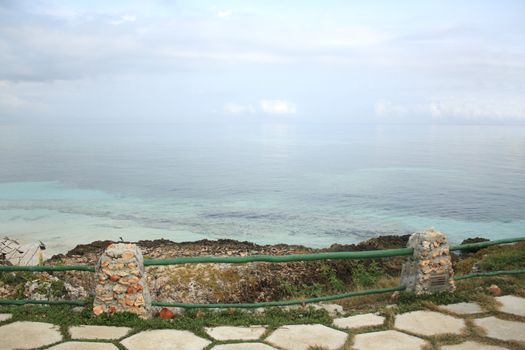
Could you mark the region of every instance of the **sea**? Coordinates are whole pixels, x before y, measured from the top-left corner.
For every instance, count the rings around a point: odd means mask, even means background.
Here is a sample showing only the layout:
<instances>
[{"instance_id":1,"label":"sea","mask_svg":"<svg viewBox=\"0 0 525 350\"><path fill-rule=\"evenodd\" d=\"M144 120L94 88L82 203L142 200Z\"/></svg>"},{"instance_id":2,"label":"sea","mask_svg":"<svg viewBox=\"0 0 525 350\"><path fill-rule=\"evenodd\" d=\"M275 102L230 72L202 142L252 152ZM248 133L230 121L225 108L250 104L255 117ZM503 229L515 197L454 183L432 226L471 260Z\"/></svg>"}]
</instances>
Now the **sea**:
<instances>
[{"instance_id":1,"label":"sea","mask_svg":"<svg viewBox=\"0 0 525 350\"><path fill-rule=\"evenodd\" d=\"M359 242L376 236L406 234L432 227L447 234L453 244L469 237L507 238L525 235L525 125L422 125L408 124L386 125L301 123L297 121L275 120L270 122L244 123L163 123L0 124L0 237L7 236L23 244L42 240L51 253L65 252L78 244L107 239L114 240L168 239L179 242L206 239L232 239L265 244L284 243L318 247Z\"/></svg>"}]
</instances>

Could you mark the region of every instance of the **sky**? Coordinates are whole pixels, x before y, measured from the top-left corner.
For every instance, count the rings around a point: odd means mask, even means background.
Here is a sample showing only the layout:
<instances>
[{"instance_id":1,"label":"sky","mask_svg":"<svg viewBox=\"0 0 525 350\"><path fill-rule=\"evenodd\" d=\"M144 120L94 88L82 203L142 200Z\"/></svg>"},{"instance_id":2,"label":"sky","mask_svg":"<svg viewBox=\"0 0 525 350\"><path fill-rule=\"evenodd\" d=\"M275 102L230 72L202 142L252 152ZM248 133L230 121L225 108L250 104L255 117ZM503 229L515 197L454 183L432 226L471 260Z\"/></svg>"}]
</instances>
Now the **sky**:
<instances>
[{"instance_id":1,"label":"sky","mask_svg":"<svg viewBox=\"0 0 525 350\"><path fill-rule=\"evenodd\" d=\"M0 123L144 122L210 122L277 121L329 123L525 123L525 0L473 1L306 1L110 1L0 0Z\"/></svg>"}]
</instances>

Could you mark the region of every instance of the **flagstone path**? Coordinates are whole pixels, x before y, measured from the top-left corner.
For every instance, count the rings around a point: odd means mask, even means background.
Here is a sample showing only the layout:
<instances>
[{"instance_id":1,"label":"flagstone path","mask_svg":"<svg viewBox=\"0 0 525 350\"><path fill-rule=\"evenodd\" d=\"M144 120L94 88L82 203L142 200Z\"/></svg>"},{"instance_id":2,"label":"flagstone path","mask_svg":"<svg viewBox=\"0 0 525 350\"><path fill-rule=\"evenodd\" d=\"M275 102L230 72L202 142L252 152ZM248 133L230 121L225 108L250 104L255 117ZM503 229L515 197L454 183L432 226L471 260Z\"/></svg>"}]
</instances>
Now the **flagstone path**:
<instances>
[{"instance_id":1,"label":"flagstone path","mask_svg":"<svg viewBox=\"0 0 525 350\"><path fill-rule=\"evenodd\" d=\"M269 332L264 325L245 327L224 326L205 328L208 339L188 331L170 329L148 330L133 334L133 330L125 327L95 326L75 326L68 329L71 340L64 339L59 326L43 322L13 321L10 314L0 314L0 349L6 350L43 348L53 350L117 350L123 348L130 350L304 350L312 349L343 350L413 350L431 349L431 339L445 339L448 344L440 347L441 350L488 350L525 349L525 298L513 296L504 296L496 298L501 305L495 314L482 309L480 305L473 303L463 303L441 306L436 310L414 311L395 315L395 319L389 321L386 317L375 314L367 314L335 318L331 327L319 324L309 325L286 325Z\"/></svg>"}]
</instances>

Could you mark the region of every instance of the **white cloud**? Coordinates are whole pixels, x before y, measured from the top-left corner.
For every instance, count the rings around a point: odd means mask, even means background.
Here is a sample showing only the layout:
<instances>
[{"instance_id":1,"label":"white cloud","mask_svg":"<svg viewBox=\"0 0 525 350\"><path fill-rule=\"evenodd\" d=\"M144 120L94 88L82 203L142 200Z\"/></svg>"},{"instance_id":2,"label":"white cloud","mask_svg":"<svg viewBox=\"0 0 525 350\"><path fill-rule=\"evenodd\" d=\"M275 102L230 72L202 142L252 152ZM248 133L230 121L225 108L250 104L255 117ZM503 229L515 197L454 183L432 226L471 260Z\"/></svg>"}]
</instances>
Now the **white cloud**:
<instances>
[{"instance_id":1,"label":"white cloud","mask_svg":"<svg viewBox=\"0 0 525 350\"><path fill-rule=\"evenodd\" d=\"M269 114L296 114L296 105L288 101L282 100L267 100L265 99L260 101L260 106L263 112Z\"/></svg>"},{"instance_id":2,"label":"white cloud","mask_svg":"<svg viewBox=\"0 0 525 350\"><path fill-rule=\"evenodd\" d=\"M244 105L230 102L225 104L223 109L225 113L230 114L252 114L256 112L255 107L251 104Z\"/></svg>"},{"instance_id":3,"label":"white cloud","mask_svg":"<svg viewBox=\"0 0 525 350\"><path fill-rule=\"evenodd\" d=\"M232 15L232 11L229 9L225 9L227 10L220 10L216 12L216 16L220 18L227 19L231 17Z\"/></svg>"},{"instance_id":4,"label":"white cloud","mask_svg":"<svg viewBox=\"0 0 525 350\"><path fill-rule=\"evenodd\" d=\"M517 96L490 96L478 95L476 96L446 97L433 99L428 102L414 103L395 103L388 101L378 101L374 107L375 115L381 118L391 118L395 119L416 117L414 118L429 117L437 120L442 119L458 119L480 121L521 121L525 120L525 100Z\"/></svg>"},{"instance_id":5,"label":"white cloud","mask_svg":"<svg viewBox=\"0 0 525 350\"><path fill-rule=\"evenodd\" d=\"M135 22L136 20L136 16L134 15L126 14L124 15L123 15L119 18L109 22L113 25L116 26L129 22Z\"/></svg>"}]
</instances>

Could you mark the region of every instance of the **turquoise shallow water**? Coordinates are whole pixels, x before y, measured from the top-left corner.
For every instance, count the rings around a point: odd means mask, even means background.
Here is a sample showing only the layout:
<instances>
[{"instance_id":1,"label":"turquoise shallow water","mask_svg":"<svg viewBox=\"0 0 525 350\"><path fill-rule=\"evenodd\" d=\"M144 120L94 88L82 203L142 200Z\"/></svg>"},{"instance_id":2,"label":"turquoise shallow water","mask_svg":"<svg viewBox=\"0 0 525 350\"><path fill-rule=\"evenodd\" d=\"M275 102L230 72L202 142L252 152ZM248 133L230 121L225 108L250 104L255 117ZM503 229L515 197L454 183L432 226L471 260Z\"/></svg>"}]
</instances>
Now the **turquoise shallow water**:
<instances>
[{"instance_id":1,"label":"turquoise shallow water","mask_svg":"<svg viewBox=\"0 0 525 350\"><path fill-rule=\"evenodd\" d=\"M406 233L432 226L447 233L454 242L473 236L499 238L525 235L525 126L432 126L296 125L292 123L242 125L208 125L170 124L162 125L0 126L0 234L17 238L24 242L45 241L53 252L63 251L77 244L100 239L145 239L164 238L180 241L187 240L229 238L265 243L293 243L319 247L337 243L352 243L377 235Z\"/></svg>"}]
</instances>

